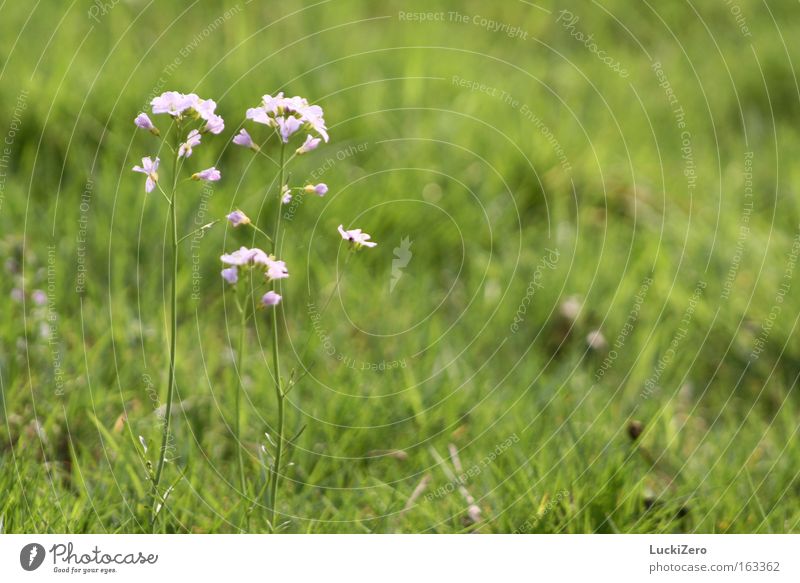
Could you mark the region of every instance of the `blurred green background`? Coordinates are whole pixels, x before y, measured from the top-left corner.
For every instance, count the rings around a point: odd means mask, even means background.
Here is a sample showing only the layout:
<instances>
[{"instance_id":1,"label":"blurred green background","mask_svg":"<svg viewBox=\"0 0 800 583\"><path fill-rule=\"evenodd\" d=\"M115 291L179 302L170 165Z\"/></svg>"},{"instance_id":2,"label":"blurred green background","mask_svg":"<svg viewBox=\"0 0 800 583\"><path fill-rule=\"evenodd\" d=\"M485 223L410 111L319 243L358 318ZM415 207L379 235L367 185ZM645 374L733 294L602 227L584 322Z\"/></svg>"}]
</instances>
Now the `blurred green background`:
<instances>
[{"instance_id":1,"label":"blurred green background","mask_svg":"<svg viewBox=\"0 0 800 583\"><path fill-rule=\"evenodd\" d=\"M796 163L800 91L792 55L798 54L798 6L789 3L746 1L705 3L463 2L156 2L100 1L0 4L0 251L5 265L0 306L0 491L2 532L140 532L148 487L137 452L139 434L154 445L160 436L153 404L164 398L166 374L167 207L157 193L147 196L132 166L155 152L156 141L131 123L153 95L171 89L214 98L227 127L220 137L207 136L190 161L198 169L215 164L224 176L210 191L191 183L181 191L180 228L185 233L238 207L267 229L275 212L275 165L229 143L263 93L299 94L324 107L332 142L292 163L292 183L325 181L331 189L325 199L306 198L289 221L281 255L293 274L283 284L285 370L309 370L290 396L289 433L306 428L295 444L279 509L295 532L794 532L800 520L797 440L800 346L794 335L800 303L794 278L800 245ZM180 282L179 404L173 419L176 460L167 466L166 483L175 483L159 528L166 532L239 532L236 447L229 428L236 377L231 350L239 330L219 277L220 253L264 241L218 224L194 248L185 242ZM255 511L250 529L263 532L266 513L255 493L265 478L260 449L276 421L269 369L269 322L265 316L245 352L243 448ZM370 232L380 246L347 260L335 228L341 223ZM407 237L411 256L393 280L392 267ZM457 474L481 511L477 517L447 471ZM309 302L321 307L332 292L334 299L318 320ZM450 444L462 466L451 468Z\"/></svg>"}]
</instances>

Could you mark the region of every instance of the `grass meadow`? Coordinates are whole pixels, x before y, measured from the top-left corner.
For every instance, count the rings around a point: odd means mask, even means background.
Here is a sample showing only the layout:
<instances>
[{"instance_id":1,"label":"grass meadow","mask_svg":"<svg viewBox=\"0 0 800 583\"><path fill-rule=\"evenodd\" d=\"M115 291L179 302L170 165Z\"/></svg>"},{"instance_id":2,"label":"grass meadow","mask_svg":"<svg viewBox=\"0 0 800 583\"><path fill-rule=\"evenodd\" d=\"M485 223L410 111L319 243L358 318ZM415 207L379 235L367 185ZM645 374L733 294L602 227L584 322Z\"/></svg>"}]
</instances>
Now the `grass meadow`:
<instances>
[{"instance_id":1,"label":"grass meadow","mask_svg":"<svg viewBox=\"0 0 800 583\"><path fill-rule=\"evenodd\" d=\"M153 142L131 122L154 96L171 89L215 98L227 128L195 150L192 166L221 168L222 181L184 188L175 218L183 235L240 207L264 230L278 211L275 161L230 145L246 114L266 94L301 95L323 107L332 140L293 162L293 180L329 185L326 197L304 196L285 206L281 256L292 272L281 284L282 377L297 381L287 398L283 484L276 510L286 533L779 533L800 531L800 421L797 263L800 252L800 210L797 203L800 91L794 64L800 45L800 8L791 2L525 2L214 1L158 4L144 0L78 2L0 2L0 294L0 530L7 533L220 533L269 531L268 448L276 426L270 317L257 317L238 353L238 319L220 275L220 254L245 245L270 246L258 235L221 222L179 246L177 382L163 486L172 488L154 524L148 521L150 485L140 435L152 455L162 439L169 347L170 248L168 206L130 168L153 151ZM339 224L363 227L379 245L350 256L336 230ZM232 422L237 384L242 383L240 440L235 440ZM238 457L242 456L246 487L239 484Z\"/></svg>"}]
</instances>

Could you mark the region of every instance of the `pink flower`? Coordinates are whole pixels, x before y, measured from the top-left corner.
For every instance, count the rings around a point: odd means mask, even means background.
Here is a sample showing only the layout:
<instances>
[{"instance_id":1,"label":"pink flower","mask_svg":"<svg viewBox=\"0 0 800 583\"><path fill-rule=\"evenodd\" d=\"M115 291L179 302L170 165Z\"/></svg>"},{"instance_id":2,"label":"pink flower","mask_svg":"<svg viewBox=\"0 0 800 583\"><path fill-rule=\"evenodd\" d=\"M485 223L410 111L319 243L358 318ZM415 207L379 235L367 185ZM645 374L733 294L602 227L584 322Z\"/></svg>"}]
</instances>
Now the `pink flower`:
<instances>
[{"instance_id":1,"label":"pink flower","mask_svg":"<svg viewBox=\"0 0 800 583\"><path fill-rule=\"evenodd\" d=\"M282 204L289 204L293 198L291 193L289 192L284 192L281 199Z\"/></svg>"},{"instance_id":2,"label":"pink flower","mask_svg":"<svg viewBox=\"0 0 800 583\"><path fill-rule=\"evenodd\" d=\"M266 277L271 280L275 280L279 279L288 278L289 276L288 270L284 261L274 259L272 256L267 258L266 267L267 265Z\"/></svg>"},{"instance_id":3,"label":"pink flower","mask_svg":"<svg viewBox=\"0 0 800 583\"><path fill-rule=\"evenodd\" d=\"M325 122L323 118L323 111L321 107L317 105L312 105L303 108L300 112L301 114L301 118L308 126L319 134L326 143L330 140L329 139Z\"/></svg>"},{"instance_id":4,"label":"pink flower","mask_svg":"<svg viewBox=\"0 0 800 583\"><path fill-rule=\"evenodd\" d=\"M273 307L279 304L282 300L282 296L273 291L269 291L262 297L261 302L264 307Z\"/></svg>"},{"instance_id":5,"label":"pink flower","mask_svg":"<svg viewBox=\"0 0 800 583\"><path fill-rule=\"evenodd\" d=\"M235 210L228 214L226 218L234 228L243 225L250 224L250 220L241 210Z\"/></svg>"},{"instance_id":6,"label":"pink flower","mask_svg":"<svg viewBox=\"0 0 800 583\"><path fill-rule=\"evenodd\" d=\"M309 134L303 144L295 151L299 155L311 151L317 148L321 140L320 138L315 138Z\"/></svg>"},{"instance_id":7,"label":"pink flower","mask_svg":"<svg viewBox=\"0 0 800 583\"><path fill-rule=\"evenodd\" d=\"M224 127L224 121L222 117L218 115L213 115L207 122L203 129L204 132L209 132L215 135L219 134L223 131Z\"/></svg>"},{"instance_id":8,"label":"pink flower","mask_svg":"<svg viewBox=\"0 0 800 583\"><path fill-rule=\"evenodd\" d=\"M270 260L265 252L257 248L249 249L243 246L240 249L230 254L223 254L219 259L225 264L235 266L240 266L260 264L266 266Z\"/></svg>"},{"instance_id":9,"label":"pink flower","mask_svg":"<svg viewBox=\"0 0 800 583\"><path fill-rule=\"evenodd\" d=\"M155 114L166 113L175 117L179 116L185 111L193 107L196 95L191 94L187 96L175 91L168 91L155 98L151 101L152 111Z\"/></svg>"},{"instance_id":10,"label":"pink flower","mask_svg":"<svg viewBox=\"0 0 800 583\"><path fill-rule=\"evenodd\" d=\"M142 112L135 118L134 122L136 126L142 129L146 129L156 136L160 135L160 132L152 122L149 117L146 113Z\"/></svg>"},{"instance_id":11,"label":"pink flower","mask_svg":"<svg viewBox=\"0 0 800 583\"><path fill-rule=\"evenodd\" d=\"M301 128L301 121L294 117L290 116L285 118L283 116L274 118L277 125L283 143L288 143L290 137Z\"/></svg>"},{"instance_id":12,"label":"pink flower","mask_svg":"<svg viewBox=\"0 0 800 583\"><path fill-rule=\"evenodd\" d=\"M370 241L371 235L362 232L361 229L344 230L343 225L339 225L338 230L342 238L352 244L355 249L359 249L363 246L368 247L375 247L377 243Z\"/></svg>"},{"instance_id":13,"label":"pink flower","mask_svg":"<svg viewBox=\"0 0 800 583\"><path fill-rule=\"evenodd\" d=\"M320 183L316 185L309 184L304 187L304 191L309 194L316 194L321 197L325 195L328 191L328 186L324 183Z\"/></svg>"},{"instance_id":14,"label":"pink flower","mask_svg":"<svg viewBox=\"0 0 800 583\"><path fill-rule=\"evenodd\" d=\"M203 100L194 95L195 100L192 106L200 117L205 120L208 121L215 117L219 117L215 115L216 103L214 100L210 99Z\"/></svg>"},{"instance_id":15,"label":"pink flower","mask_svg":"<svg viewBox=\"0 0 800 583\"><path fill-rule=\"evenodd\" d=\"M209 168L193 174L191 178L194 180L205 180L211 182L217 181L221 179L221 174L214 166Z\"/></svg>"},{"instance_id":16,"label":"pink flower","mask_svg":"<svg viewBox=\"0 0 800 583\"><path fill-rule=\"evenodd\" d=\"M255 151L259 151L259 148L253 141L250 135L245 129L241 129L239 133L233 139L233 143L240 146L249 148Z\"/></svg>"},{"instance_id":17,"label":"pink flower","mask_svg":"<svg viewBox=\"0 0 800 583\"><path fill-rule=\"evenodd\" d=\"M221 275L226 282L232 285L238 282L238 270L236 266L233 266L228 268L221 270Z\"/></svg>"},{"instance_id":18,"label":"pink flower","mask_svg":"<svg viewBox=\"0 0 800 583\"><path fill-rule=\"evenodd\" d=\"M199 131L195 129L190 131L187 137L186 142L180 145L179 149L178 156L187 158L191 156L193 151L193 147L198 146L201 141L201 135Z\"/></svg>"},{"instance_id":19,"label":"pink flower","mask_svg":"<svg viewBox=\"0 0 800 583\"><path fill-rule=\"evenodd\" d=\"M273 124L272 120L268 117L267 113L263 107L257 107L255 108L249 108L246 113L246 118L258 123L272 126Z\"/></svg>"},{"instance_id":20,"label":"pink flower","mask_svg":"<svg viewBox=\"0 0 800 583\"><path fill-rule=\"evenodd\" d=\"M160 161L158 157L153 161L150 157L144 157L142 160L142 166L134 166L133 171L145 174L147 177L145 187L146 193L150 193L155 187L158 180L158 176L157 171Z\"/></svg>"},{"instance_id":21,"label":"pink flower","mask_svg":"<svg viewBox=\"0 0 800 583\"><path fill-rule=\"evenodd\" d=\"M44 305L47 301L47 297L46 293L42 290L37 290L32 291L32 299L35 304L40 306Z\"/></svg>"}]
</instances>

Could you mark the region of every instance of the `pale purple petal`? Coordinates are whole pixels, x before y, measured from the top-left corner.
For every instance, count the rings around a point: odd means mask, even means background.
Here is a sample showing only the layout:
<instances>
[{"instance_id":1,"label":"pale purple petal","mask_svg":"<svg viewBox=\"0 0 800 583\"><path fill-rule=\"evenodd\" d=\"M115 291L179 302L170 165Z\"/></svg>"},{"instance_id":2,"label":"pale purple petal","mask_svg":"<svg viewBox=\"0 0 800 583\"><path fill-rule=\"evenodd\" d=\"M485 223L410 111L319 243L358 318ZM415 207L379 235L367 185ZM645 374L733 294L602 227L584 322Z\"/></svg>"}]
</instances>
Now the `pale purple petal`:
<instances>
[{"instance_id":1,"label":"pale purple petal","mask_svg":"<svg viewBox=\"0 0 800 583\"><path fill-rule=\"evenodd\" d=\"M213 115L210 119L208 119L206 124L203 130L216 135L220 134L225 128L224 121L222 117L217 115Z\"/></svg>"},{"instance_id":2,"label":"pale purple petal","mask_svg":"<svg viewBox=\"0 0 800 583\"><path fill-rule=\"evenodd\" d=\"M261 302L263 306L268 307L272 307L278 305L282 299L281 295L273 291L268 291L262 298Z\"/></svg>"},{"instance_id":3,"label":"pale purple petal","mask_svg":"<svg viewBox=\"0 0 800 583\"><path fill-rule=\"evenodd\" d=\"M233 143L240 146L245 147L251 148L255 145L250 135L245 129L241 129L239 133L233 139Z\"/></svg>"},{"instance_id":4,"label":"pale purple petal","mask_svg":"<svg viewBox=\"0 0 800 583\"><path fill-rule=\"evenodd\" d=\"M296 150L296 154L301 154L306 153L313 150L317 148L322 139L316 138L309 134L306 138L304 142L301 147Z\"/></svg>"},{"instance_id":5,"label":"pale purple petal","mask_svg":"<svg viewBox=\"0 0 800 583\"><path fill-rule=\"evenodd\" d=\"M238 270L236 266L233 266L228 268L221 270L221 275L226 282L232 285L238 282Z\"/></svg>"},{"instance_id":6,"label":"pale purple petal","mask_svg":"<svg viewBox=\"0 0 800 583\"><path fill-rule=\"evenodd\" d=\"M152 122L149 117L146 113L142 112L135 118L134 122L137 127L153 132L157 132L158 130Z\"/></svg>"},{"instance_id":7,"label":"pale purple petal","mask_svg":"<svg viewBox=\"0 0 800 583\"><path fill-rule=\"evenodd\" d=\"M233 227L237 227L244 224L248 224L251 222L249 218L242 211L238 210L234 210L226 216L227 219Z\"/></svg>"},{"instance_id":8,"label":"pale purple petal","mask_svg":"<svg viewBox=\"0 0 800 583\"><path fill-rule=\"evenodd\" d=\"M151 101L152 111L155 114L167 113L173 116L177 116L193 106L197 96L193 94L186 95L173 91L168 91L155 98Z\"/></svg>"},{"instance_id":9,"label":"pale purple petal","mask_svg":"<svg viewBox=\"0 0 800 583\"><path fill-rule=\"evenodd\" d=\"M193 180L205 180L211 182L217 181L221 179L221 172L214 167L210 167L210 168L203 170L192 175Z\"/></svg>"}]
</instances>

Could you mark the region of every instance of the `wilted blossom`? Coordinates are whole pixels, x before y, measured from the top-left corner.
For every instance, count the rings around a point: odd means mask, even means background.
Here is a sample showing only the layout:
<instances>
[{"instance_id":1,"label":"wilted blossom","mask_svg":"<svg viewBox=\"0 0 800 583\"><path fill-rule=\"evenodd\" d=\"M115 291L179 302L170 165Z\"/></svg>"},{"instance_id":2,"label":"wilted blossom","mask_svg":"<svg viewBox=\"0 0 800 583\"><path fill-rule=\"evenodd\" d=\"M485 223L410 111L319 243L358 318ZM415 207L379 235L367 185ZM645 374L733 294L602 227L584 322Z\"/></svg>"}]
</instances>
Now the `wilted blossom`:
<instances>
[{"instance_id":1,"label":"wilted blossom","mask_svg":"<svg viewBox=\"0 0 800 583\"><path fill-rule=\"evenodd\" d=\"M316 185L309 184L304 187L304 191L309 194L316 194L319 196L324 196L328 191L328 186L324 183L320 183Z\"/></svg>"},{"instance_id":2,"label":"wilted blossom","mask_svg":"<svg viewBox=\"0 0 800 583\"><path fill-rule=\"evenodd\" d=\"M296 151L297 155L303 154L316 149L322 139L316 138L309 134L304 142Z\"/></svg>"},{"instance_id":3,"label":"wilted blossom","mask_svg":"<svg viewBox=\"0 0 800 583\"><path fill-rule=\"evenodd\" d=\"M369 240L371 237L370 235L362 232L361 229L344 230L343 225L339 225L338 230L341 236L344 240L350 242L356 250L363 246L370 247L374 247L378 244Z\"/></svg>"},{"instance_id":4,"label":"wilted blossom","mask_svg":"<svg viewBox=\"0 0 800 583\"><path fill-rule=\"evenodd\" d=\"M201 135L199 131L193 128L189 133L185 142L180 145L179 149L178 156L187 158L191 156L193 152L193 147L198 146L201 141Z\"/></svg>"},{"instance_id":5,"label":"wilted blossom","mask_svg":"<svg viewBox=\"0 0 800 583\"><path fill-rule=\"evenodd\" d=\"M214 166L209 168L193 174L192 177L193 180L205 180L211 182L217 181L221 179L221 173Z\"/></svg>"},{"instance_id":6,"label":"wilted blossom","mask_svg":"<svg viewBox=\"0 0 800 583\"><path fill-rule=\"evenodd\" d=\"M274 291L269 291L264 294L261 300L262 305L266 307L270 307L275 306L281 302L282 296Z\"/></svg>"},{"instance_id":7,"label":"wilted blossom","mask_svg":"<svg viewBox=\"0 0 800 583\"><path fill-rule=\"evenodd\" d=\"M226 216L227 219L233 227L237 227L243 225L250 224L250 219L241 211L237 209L233 211Z\"/></svg>"},{"instance_id":8,"label":"wilted blossom","mask_svg":"<svg viewBox=\"0 0 800 583\"><path fill-rule=\"evenodd\" d=\"M142 166L134 166L133 171L145 174L147 177L145 187L146 193L150 193L155 187L158 180L158 176L157 171L160 161L158 157L154 160L149 157L144 157L142 160Z\"/></svg>"},{"instance_id":9,"label":"wilted blossom","mask_svg":"<svg viewBox=\"0 0 800 583\"><path fill-rule=\"evenodd\" d=\"M135 118L134 122L136 126L142 129L145 129L157 136L161 134L159 131L149 118L146 113L142 112Z\"/></svg>"},{"instance_id":10,"label":"wilted blossom","mask_svg":"<svg viewBox=\"0 0 800 583\"><path fill-rule=\"evenodd\" d=\"M233 143L240 146L249 148L255 151L259 151L259 148L253 141L250 135L245 129L241 129L239 133L233 139Z\"/></svg>"},{"instance_id":11,"label":"wilted blossom","mask_svg":"<svg viewBox=\"0 0 800 583\"><path fill-rule=\"evenodd\" d=\"M238 270L236 266L233 266L228 268L221 270L221 275L226 282L232 285L238 282Z\"/></svg>"},{"instance_id":12,"label":"wilted blossom","mask_svg":"<svg viewBox=\"0 0 800 583\"><path fill-rule=\"evenodd\" d=\"M287 143L290 137L301 128L315 131L326 143L329 138L323 115L323 109L316 105L309 105L307 100L298 96L287 98L280 92L276 96L264 95L261 106L248 109L246 117L258 123L264 124L278 129L283 142ZM312 144L308 138L301 148L305 152L314 148L318 144Z\"/></svg>"}]
</instances>

